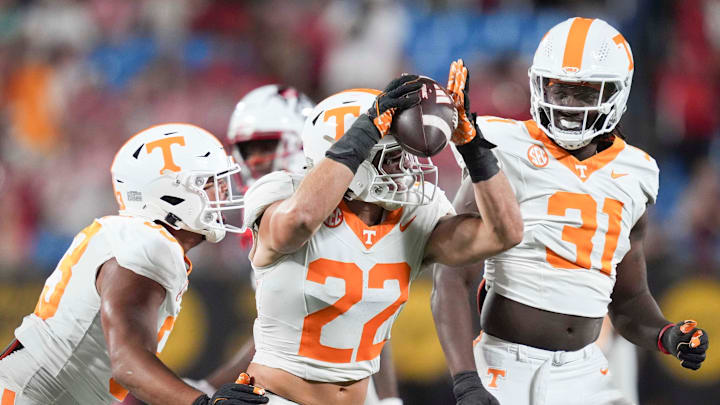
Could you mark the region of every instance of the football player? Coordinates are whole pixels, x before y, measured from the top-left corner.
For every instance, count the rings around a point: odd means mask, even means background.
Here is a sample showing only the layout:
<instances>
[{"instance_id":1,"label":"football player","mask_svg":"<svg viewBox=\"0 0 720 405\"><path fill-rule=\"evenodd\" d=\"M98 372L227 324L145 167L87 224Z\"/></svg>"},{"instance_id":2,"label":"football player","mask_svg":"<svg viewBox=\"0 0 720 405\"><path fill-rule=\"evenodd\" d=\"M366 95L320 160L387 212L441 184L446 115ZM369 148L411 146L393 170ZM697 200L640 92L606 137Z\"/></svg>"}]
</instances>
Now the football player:
<instances>
[{"instance_id":1,"label":"football player","mask_svg":"<svg viewBox=\"0 0 720 405\"><path fill-rule=\"evenodd\" d=\"M3 405L42 405L109 404L123 400L128 393L149 404L187 405L267 403L262 390L243 384L226 384L212 398L184 383L155 356L165 345L179 311L192 266L185 253L205 240L214 243L221 241L227 232L239 232L239 228L225 222L223 212L242 207L240 197L233 194L229 178L240 169L225 152L221 143L210 133L194 125L173 123L154 126L135 135L118 151L111 167L112 179L120 214L97 219L78 234L52 274L47 280L35 309L15 331L15 340L0 356L0 400Z\"/></svg>"},{"instance_id":2,"label":"football player","mask_svg":"<svg viewBox=\"0 0 720 405\"><path fill-rule=\"evenodd\" d=\"M481 215L456 215L443 192L428 181L437 175L437 167L405 152L389 132L393 115L418 103L422 94L418 76L406 75L391 82L384 92L366 89L352 89L333 95L317 105L307 121L302 135L304 152L312 168L303 178L279 171L259 179L245 195L244 225L252 228L255 244L249 256L258 281L256 299L258 316L253 327L256 351L248 371L269 394L271 404L318 404L358 405L364 402L370 376L378 371L381 351L390 336L391 327L408 296L409 284L418 274L423 263L439 262L454 265L471 263L519 243L522 232L518 206L507 181L482 138L466 131L470 123L447 131L467 160Z\"/></svg>"},{"instance_id":3,"label":"football player","mask_svg":"<svg viewBox=\"0 0 720 405\"><path fill-rule=\"evenodd\" d=\"M441 342L454 378L454 391L458 404L563 404L603 404L628 402L611 386L607 361L595 343L607 311L618 333L638 346L678 357L683 368L698 369L705 357L709 336L692 321L668 322L648 290L643 242L647 221L646 205L656 202L659 170L654 159L642 150L629 145L616 127L626 108L634 67L630 45L616 29L599 19L571 18L553 27L541 41L529 70L532 120L523 122L493 117L478 117L475 122L481 135L496 146L495 152L517 195L525 225L523 243L485 261L485 279L478 293L483 333L476 339L473 350L468 305L459 292L479 270L477 266L464 272L442 266L435 272L435 290L432 305ZM472 209L470 189L466 184L459 193L455 205L465 211ZM461 59L451 65L451 79L464 68Z\"/></svg>"},{"instance_id":4,"label":"football player","mask_svg":"<svg viewBox=\"0 0 720 405\"><path fill-rule=\"evenodd\" d=\"M302 152L302 145L300 136L305 120L314 107L314 103L305 95L293 87L271 84L256 88L243 97L237 104L230 118L227 135L227 142L231 147L232 154L240 166L242 185L244 189L252 185L259 178L273 171L286 170L297 173L301 172L305 164L305 158Z\"/></svg>"},{"instance_id":5,"label":"football player","mask_svg":"<svg viewBox=\"0 0 720 405\"><path fill-rule=\"evenodd\" d=\"M302 173L306 162L302 149L301 134L306 119L314 107L314 103L304 94L293 87L274 84L269 84L252 90L239 101L232 114L228 127L227 142L231 147L232 154L240 167L240 182L243 192L259 178L273 171L284 170L294 173ZM219 367L200 381L185 380L210 395L224 383L234 381L239 374L247 369L254 354L254 343L251 338L242 346L231 360ZM403 404L399 398L389 345L384 348L380 371L372 377L376 383L370 382L368 395L365 405L392 405ZM249 230L241 235L241 246L249 248L252 244L252 234ZM254 290L256 284L253 276L251 284Z\"/></svg>"}]
</instances>

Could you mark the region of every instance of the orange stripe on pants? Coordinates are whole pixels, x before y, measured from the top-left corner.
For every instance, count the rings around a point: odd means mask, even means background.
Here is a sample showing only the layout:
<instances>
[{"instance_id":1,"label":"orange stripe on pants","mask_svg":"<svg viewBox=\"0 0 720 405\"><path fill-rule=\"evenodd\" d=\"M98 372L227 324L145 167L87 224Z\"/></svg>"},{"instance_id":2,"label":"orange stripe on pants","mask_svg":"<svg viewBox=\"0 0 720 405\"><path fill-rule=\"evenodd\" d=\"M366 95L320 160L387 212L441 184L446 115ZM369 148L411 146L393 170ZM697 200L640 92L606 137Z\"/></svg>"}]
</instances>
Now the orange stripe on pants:
<instances>
[{"instance_id":1,"label":"orange stripe on pants","mask_svg":"<svg viewBox=\"0 0 720 405\"><path fill-rule=\"evenodd\" d=\"M2 396L0 400L0 405L14 405L15 401L16 393L8 389L4 389Z\"/></svg>"},{"instance_id":2,"label":"orange stripe on pants","mask_svg":"<svg viewBox=\"0 0 720 405\"><path fill-rule=\"evenodd\" d=\"M567 42L565 46L565 50L562 68L575 68L579 71L581 69L585 43L590 26L595 19L579 18L575 18L573 21L569 30Z\"/></svg>"}]
</instances>

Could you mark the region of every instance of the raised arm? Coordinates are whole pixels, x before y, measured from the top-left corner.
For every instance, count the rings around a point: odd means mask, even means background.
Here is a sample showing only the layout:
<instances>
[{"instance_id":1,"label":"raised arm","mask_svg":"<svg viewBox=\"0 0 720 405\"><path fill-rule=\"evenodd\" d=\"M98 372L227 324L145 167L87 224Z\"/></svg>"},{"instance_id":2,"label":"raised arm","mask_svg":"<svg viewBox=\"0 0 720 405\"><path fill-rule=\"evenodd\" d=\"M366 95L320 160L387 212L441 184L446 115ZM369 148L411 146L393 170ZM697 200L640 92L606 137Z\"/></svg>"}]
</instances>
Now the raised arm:
<instances>
[{"instance_id":1,"label":"raised arm","mask_svg":"<svg viewBox=\"0 0 720 405\"><path fill-rule=\"evenodd\" d=\"M480 215L468 213L445 217L438 222L427 243L425 261L435 262L451 266L463 266L475 264L488 257L495 255L516 245L522 241L523 228L522 219L514 194L506 177L501 171L489 179L466 185L474 196Z\"/></svg>"},{"instance_id":2,"label":"raised arm","mask_svg":"<svg viewBox=\"0 0 720 405\"><path fill-rule=\"evenodd\" d=\"M476 370L472 346L474 335L471 309L468 304L470 296L475 294L478 279L482 271L482 266L479 262L463 267L451 267L440 264L435 265L431 306L437 332L454 384L454 393L459 404L492 404L494 400L482 385ZM461 186L453 202L453 206L458 214L478 213L474 192L470 182L465 180Z\"/></svg>"},{"instance_id":3,"label":"raised arm","mask_svg":"<svg viewBox=\"0 0 720 405\"><path fill-rule=\"evenodd\" d=\"M630 235L631 249L617 266L617 279L611 296L612 300L608 308L610 317L615 328L623 337L635 344L649 350L659 350L667 354L671 354L681 360L683 368L698 369L704 360L708 344L708 337L706 331L696 328L695 321L682 321L674 324L665 319L655 300L650 293L647 283L646 261L644 254L643 241L647 224L647 214L643 214L633 228Z\"/></svg>"},{"instance_id":4,"label":"raised arm","mask_svg":"<svg viewBox=\"0 0 720 405\"><path fill-rule=\"evenodd\" d=\"M458 127L453 134L452 141L456 144L468 170L474 196L479 214L461 214L444 218L438 224L431 235L426 246L425 261L442 263L451 266L461 266L471 264L510 248L521 242L523 235L523 225L520 210L509 182L499 168L496 158L490 150L494 145L485 140L475 124L475 114L469 113L467 70L460 60L453 63L451 67L448 89L458 110L459 120Z\"/></svg>"},{"instance_id":5,"label":"raised arm","mask_svg":"<svg viewBox=\"0 0 720 405\"><path fill-rule=\"evenodd\" d=\"M393 80L377 98L366 114L362 114L344 134L327 151L324 158L308 173L301 183L298 190L289 198L269 206L261 218L259 236L259 252L261 257L253 257L253 262L257 265L269 264L281 255L293 252L305 244L341 201L362 162L369 157L372 148L389 130L393 114L418 103L420 95L416 92L422 85L416 80L418 76L406 75Z\"/></svg>"},{"instance_id":6,"label":"raised arm","mask_svg":"<svg viewBox=\"0 0 720 405\"><path fill-rule=\"evenodd\" d=\"M354 176L354 172L345 165L331 159L325 158L307 174L301 183L298 190L288 199L272 205L265 212L261 221L260 232L260 239L270 250L282 254L292 253L305 244L340 202Z\"/></svg>"},{"instance_id":7,"label":"raised arm","mask_svg":"<svg viewBox=\"0 0 720 405\"><path fill-rule=\"evenodd\" d=\"M239 401L231 403L266 403L269 398L252 393L252 387L230 384L223 386L218 392L221 397L210 399L201 392L187 385L156 357L157 343L158 310L165 301L166 291L160 284L120 266L115 259L111 259L102 266L97 279L96 285L101 298L101 320L110 359L113 379L118 389L126 388L137 398L151 405L205 405L210 403L220 405L231 399Z\"/></svg>"}]
</instances>

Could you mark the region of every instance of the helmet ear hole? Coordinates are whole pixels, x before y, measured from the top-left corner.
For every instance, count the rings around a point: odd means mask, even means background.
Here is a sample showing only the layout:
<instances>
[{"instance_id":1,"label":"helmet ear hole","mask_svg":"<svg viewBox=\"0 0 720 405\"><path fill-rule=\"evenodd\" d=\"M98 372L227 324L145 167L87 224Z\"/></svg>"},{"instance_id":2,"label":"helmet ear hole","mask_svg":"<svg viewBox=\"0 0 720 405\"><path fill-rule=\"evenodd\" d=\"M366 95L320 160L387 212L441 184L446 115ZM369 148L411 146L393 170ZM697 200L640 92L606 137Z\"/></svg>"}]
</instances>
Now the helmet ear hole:
<instances>
[{"instance_id":1,"label":"helmet ear hole","mask_svg":"<svg viewBox=\"0 0 720 405\"><path fill-rule=\"evenodd\" d=\"M177 197L166 195L159 198L162 200L174 206L179 204L186 200L185 199Z\"/></svg>"}]
</instances>

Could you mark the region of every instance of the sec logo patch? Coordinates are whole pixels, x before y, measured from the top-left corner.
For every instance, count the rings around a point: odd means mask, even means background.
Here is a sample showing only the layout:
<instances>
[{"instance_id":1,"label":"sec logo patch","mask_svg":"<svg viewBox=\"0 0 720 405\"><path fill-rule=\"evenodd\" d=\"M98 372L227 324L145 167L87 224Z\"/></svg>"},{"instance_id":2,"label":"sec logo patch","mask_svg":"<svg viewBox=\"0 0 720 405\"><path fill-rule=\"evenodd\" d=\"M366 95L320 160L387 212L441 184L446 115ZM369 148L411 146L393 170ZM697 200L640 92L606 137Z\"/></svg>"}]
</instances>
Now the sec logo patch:
<instances>
[{"instance_id":1,"label":"sec logo patch","mask_svg":"<svg viewBox=\"0 0 720 405\"><path fill-rule=\"evenodd\" d=\"M545 167L549 163L549 159L547 154L545 150L541 146L535 145L531 145L528 149L527 154L529 161L535 166L540 168Z\"/></svg>"},{"instance_id":2,"label":"sec logo patch","mask_svg":"<svg viewBox=\"0 0 720 405\"><path fill-rule=\"evenodd\" d=\"M338 207L336 207L334 211L331 214L324 222L325 225L330 228L334 228L340 225L343 221L343 215L342 210Z\"/></svg>"}]
</instances>

